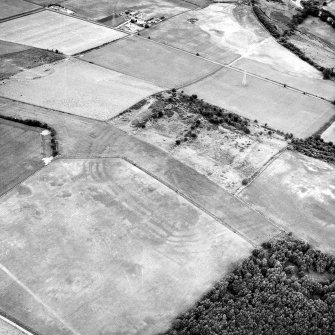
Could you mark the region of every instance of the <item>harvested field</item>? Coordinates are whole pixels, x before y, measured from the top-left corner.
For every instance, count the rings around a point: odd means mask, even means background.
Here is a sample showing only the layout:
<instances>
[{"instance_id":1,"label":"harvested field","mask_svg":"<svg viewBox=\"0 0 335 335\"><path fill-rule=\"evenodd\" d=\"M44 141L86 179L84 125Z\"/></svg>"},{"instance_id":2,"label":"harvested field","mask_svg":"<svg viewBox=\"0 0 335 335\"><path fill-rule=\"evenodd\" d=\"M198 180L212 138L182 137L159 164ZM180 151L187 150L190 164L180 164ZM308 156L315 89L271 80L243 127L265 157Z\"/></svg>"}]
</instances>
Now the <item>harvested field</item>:
<instances>
[{"instance_id":1,"label":"harvested field","mask_svg":"<svg viewBox=\"0 0 335 335\"><path fill-rule=\"evenodd\" d=\"M327 142L331 142L335 143L335 122L334 122L322 133L321 137Z\"/></svg>"},{"instance_id":2,"label":"harvested field","mask_svg":"<svg viewBox=\"0 0 335 335\"><path fill-rule=\"evenodd\" d=\"M194 53L198 53L202 56L223 63L229 63L269 36L258 23L257 20L252 14L249 7L245 6L241 6L237 7L233 4L213 4L201 10L192 11L178 16L142 32L141 35L150 37L155 40Z\"/></svg>"},{"instance_id":3,"label":"harvested field","mask_svg":"<svg viewBox=\"0 0 335 335\"><path fill-rule=\"evenodd\" d=\"M219 70L221 66L207 61L200 58L157 43L133 36L129 38L118 41L87 53L82 56L85 60L110 69L124 73L128 75L148 81L158 86L172 88L187 85Z\"/></svg>"},{"instance_id":4,"label":"harvested field","mask_svg":"<svg viewBox=\"0 0 335 335\"><path fill-rule=\"evenodd\" d=\"M133 0L109 1L111 0L67 0L61 5L72 10L77 14L96 20L100 20L113 14L117 14L125 10L137 10L149 16L156 16L160 17L162 16L169 17L197 7L189 2L178 0L142 0L134 2Z\"/></svg>"},{"instance_id":5,"label":"harvested field","mask_svg":"<svg viewBox=\"0 0 335 335\"><path fill-rule=\"evenodd\" d=\"M63 59L65 56L58 54L42 49L32 48L25 46L13 43L8 42L0 41L0 80L7 78L21 71L33 68L43 64L50 63Z\"/></svg>"},{"instance_id":6,"label":"harvested field","mask_svg":"<svg viewBox=\"0 0 335 335\"><path fill-rule=\"evenodd\" d=\"M38 129L22 125L12 122L4 120L0 118L0 189L0 195L6 192L19 182L25 179L44 165L42 160L43 156L41 136Z\"/></svg>"},{"instance_id":7,"label":"harvested field","mask_svg":"<svg viewBox=\"0 0 335 335\"><path fill-rule=\"evenodd\" d=\"M0 5L0 20L3 19L20 14L34 10L38 9L41 7L32 3L22 0L1 0Z\"/></svg>"},{"instance_id":8,"label":"harvested field","mask_svg":"<svg viewBox=\"0 0 335 335\"><path fill-rule=\"evenodd\" d=\"M264 128L253 122L247 127L250 131L249 135L232 127L227 126L217 126L212 124L202 116L192 111L192 104L187 108L180 103L168 101L169 97L167 94L165 100L157 97L151 97L138 109L132 108L127 112L112 120L112 124L130 134L155 145L168 152L175 158L191 167L228 191L232 193L241 187L243 180L251 178L272 156L276 154L287 145L286 141L281 137L274 134L270 136ZM184 142L184 133L193 128L196 135L194 139L190 138ZM157 118L151 117L159 110L164 116ZM199 127L194 129L195 119L199 121ZM145 123L145 127L135 126L136 123ZM176 140L181 140L180 144L176 146Z\"/></svg>"},{"instance_id":9,"label":"harvested field","mask_svg":"<svg viewBox=\"0 0 335 335\"><path fill-rule=\"evenodd\" d=\"M286 152L275 161L247 188L242 192L241 197L262 213L287 229L310 243L325 252L335 254L335 166L326 163L300 154L295 152Z\"/></svg>"},{"instance_id":10,"label":"harvested field","mask_svg":"<svg viewBox=\"0 0 335 335\"><path fill-rule=\"evenodd\" d=\"M155 334L168 328L172 319L193 303L217 280L229 271L232 265L250 252L252 246L181 197L137 168L120 159L101 159L97 160L58 160L22 184L2 200L0 206L0 229L2 238L1 249L8 251L1 254L1 263L55 312L66 328L77 334ZM68 334L64 332L56 333L51 329L47 334ZM0 298L0 309L5 301ZM34 315L35 309L29 313ZM12 290L8 287L7 294Z\"/></svg>"},{"instance_id":11,"label":"harvested field","mask_svg":"<svg viewBox=\"0 0 335 335\"><path fill-rule=\"evenodd\" d=\"M69 113L101 120L105 120L115 116L138 101L148 96L161 90L161 88L132 77L128 76L91 64L74 59L59 62L54 65L45 65L35 68L30 71L24 71L11 77L11 79L3 81L0 85L0 95L49 108L60 110Z\"/></svg>"},{"instance_id":12,"label":"harvested field","mask_svg":"<svg viewBox=\"0 0 335 335\"><path fill-rule=\"evenodd\" d=\"M301 94L285 88L251 76L247 76L247 85L243 87L242 83L243 73L226 68L221 70L209 77L185 88L186 94L197 94L199 98L203 98L207 102L223 107L251 120L256 119L262 123L266 123L271 127L285 132L292 133L297 137L307 137L311 135L327 122L335 113L335 106L327 102Z\"/></svg>"},{"instance_id":13,"label":"harvested field","mask_svg":"<svg viewBox=\"0 0 335 335\"><path fill-rule=\"evenodd\" d=\"M251 73L256 74L262 77L267 78L290 86L308 93L316 95L332 101L335 100L335 82L327 80L323 80L321 74L315 77L309 77L305 72L301 72L301 76L297 74L300 70L290 73L282 72L280 66L275 66L258 61L245 58L243 58L234 62L233 67L244 70Z\"/></svg>"},{"instance_id":14,"label":"harvested field","mask_svg":"<svg viewBox=\"0 0 335 335\"><path fill-rule=\"evenodd\" d=\"M46 10L44 11L5 22L0 24L0 39L11 42L19 43L44 49L54 50L58 50L67 55L72 55L115 40L125 36L124 33L108 28L54 12Z\"/></svg>"}]
</instances>

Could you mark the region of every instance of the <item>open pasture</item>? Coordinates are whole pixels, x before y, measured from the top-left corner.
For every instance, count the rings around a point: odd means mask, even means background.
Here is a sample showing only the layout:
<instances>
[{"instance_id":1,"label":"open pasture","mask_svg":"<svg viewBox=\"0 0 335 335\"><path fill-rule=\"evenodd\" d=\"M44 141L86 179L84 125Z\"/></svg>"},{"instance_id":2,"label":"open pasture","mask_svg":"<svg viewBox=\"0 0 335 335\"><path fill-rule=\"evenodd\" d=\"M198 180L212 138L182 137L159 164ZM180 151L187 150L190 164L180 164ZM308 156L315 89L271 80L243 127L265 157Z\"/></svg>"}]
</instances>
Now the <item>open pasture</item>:
<instances>
[{"instance_id":1,"label":"open pasture","mask_svg":"<svg viewBox=\"0 0 335 335\"><path fill-rule=\"evenodd\" d=\"M0 87L0 94L7 97L53 109L60 110L72 114L103 120L108 119L116 115L145 97L161 90L161 88L138 79L91 64L74 59L70 60L65 60L52 65L44 65L29 71L24 71L13 76L8 80L4 81Z\"/></svg>"},{"instance_id":2,"label":"open pasture","mask_svg":"<svg viewBox=\"0 0 335 335\"><path fill-rule=\"evenodd\" d=\"M19 43L44 49L54 50L58 50L65 54L70 55L75 54L123 37L125 34L121 32L105 27L51 11L46 10L40 12L5 22L0 24L0 39L11 42Z\"/></svg>"},{"instance_id":3,"label":"open pasture","mask_svg":"<svg viewBox=\"0 0 335 335\"><path fill-rule=\"evenodd\" d=\"M173 18L156 26L142 32L141 35L145 36L149 36L153 39L193 53L198 53L202 56L223 63L229 63L250 50L260 43L269 36L259 24L248 6L237 6L234 4L213 4L203 9L188 12Z\"/></svg>"},{"instance_id":4,"label":"open pasture","mask_svg":"<svg viewBox=\"0 0 335 335\"><path fill-rule=\"evenodd\" d=\"M64 58L64 56L53 52L41 49L33 48L19 44L2 41L0 41L0 80L7 78L21 71L33 68L46 63L50 63Z\"/></svg>"},{"instance_id":5,"label":"open pasture","mask_svg":"<svg viewBox=\"0 0 335 335\"><path fill-rule=\"evenodd\" d=\"M100 20L111 15L120 13L125 10L137 10L150 17L156 16L160 17L162 16L169 17L184 12L188 10L197 8L198 7L186 1L178 0L142 0L138 1L128 0L113 1L107 0L67 0L61 5L72 10L77 14L96 20Z\"/></svg>"},{"instance_id":6,"label":"open pasture","mask_svg":"<svg viewBox=\"0 0 335 335\"><path fill-rule=\"evenodd\" d=\"M251 249L251 245L177 194L134 166L120 159L76 160L57 160L19 186L0 201L0 214L1 250L7 251L0 253L0 262L4 266L43 302L73 334L156 334L168 328L173 318L192 304L217 280L227 273L233 264L247 255ZM0 308L6 302L0 298ZM12 290L8 286L7 295ZM29 312L34 315L35 309Z\"/></svg>"},{"instance_id":7,"label":"open pasture","mask_svg":"<svg viewBox=\"0 0 335 335\"><path fill-rule=\"evenodd\" d=\"M256 119L262 123L266 123L272 128L293 134L297 137L302 138L310 136L328 121L335 113L335 106L330 103L314 98L308 96L257 78L248 75L246 87L242 85L243 73L230 69L224 68L213 75L183 89L188 94L197 94L199 98L203 98L206 101L225 108L252 120Z\"/></svg>"},{"instance_id":8,"label":"open pasture","mask_svg":"<svg viewBox=\"0 0 335 335\"><path fill-rule=\"evenodd\" d=\"M0 195L6 192L21 180L23 180L44 165L42 159L43 158L41 136L38 131L31 127L21 125L17 123L4 120L0 118Z\"/></svg>"},{"instance_id":9,"label":"open pasture","mask_svg":"<svg viewBox=\"0 0 335 335\"><path fill-rule=\"evenodd\" d=\"M27 12L41 8L41 7L30 2L29 2L22 0L1 0L0 3L0 20L9 17L13 16Z\"/></svg>"},{"instance_id":10,"label":"open pasture","mask_svg":"<svg viewBox=\"0 0 335 335\"><path fill-rule=\"evenodd\" d=\"M286 72L284 67L278 66L274 64L268 64L260 59L259 61L244 57L234 62L233 67L244 70L250 73L282 83L311 94L319 96L332 101L335 100L335 82L328 80L323 80L321 73L317 73L316 76L310 76L299 67L295 72ZM309 66L305 61L304 63Z\"/></svg>"},{"instance_id":11,"label":"open pasture","mask_svg":"<svg viewBox=\"0 0 335 335\"><path fill-rule=\"evenodd\" d=\"M334 122L322 133L321 137L327 142L331 142L335 143L335 122Z\"/></svg>"},{"instance_id":12,"label":"open pasture","mask_svg":"<svg viewBox=\"0 0 335 335\"><path fill-rule=\"evenodd\" d=\"M184 86L200 79L220 69L220 65L214 64L203 59L151 41L133 36L91 51L82 55L83 59L113 70L115 70L137 78L143 79L158 86L170 88Z\"/></svg>"},{"instance_id":13,"label":"open pasture","mask_svg":"<svg viewBox=\"0 0 335 335\"><path fill-rule=\"evenodd\" d=\"M286 152L276 160L248 187L242 192L241 197L262 213L298 236L306 240L323 251L335 254L335 166L326 163L300 154L295 152Z\"/></svg>"}]
</instances>

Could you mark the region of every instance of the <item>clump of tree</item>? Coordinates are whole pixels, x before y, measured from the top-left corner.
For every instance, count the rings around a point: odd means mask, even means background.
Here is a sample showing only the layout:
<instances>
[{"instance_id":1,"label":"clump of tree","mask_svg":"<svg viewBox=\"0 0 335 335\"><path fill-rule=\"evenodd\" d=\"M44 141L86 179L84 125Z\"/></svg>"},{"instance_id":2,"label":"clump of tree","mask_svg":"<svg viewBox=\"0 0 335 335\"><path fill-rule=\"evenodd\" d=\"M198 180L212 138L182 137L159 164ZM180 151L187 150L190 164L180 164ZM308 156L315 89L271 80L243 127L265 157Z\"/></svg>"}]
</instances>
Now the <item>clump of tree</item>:
<instances>
[{"instance_id":1,"label":"clump of tree","mask_svg":"<svg viewBox=\"0 0 335 335\"><path fill-rule=\"evenodd\" d=\"M9 116L1 115L0 114L0 118L11 121L27 125L32 127L36 127L48 130L50 133L50 144L52 152L52 156L55 157L59 154L58 146L58 142L56 138L56 130L50 126L46 123L37 120L27 119L21 119Z\"/></svg>"},{"instance_id":2,"label":"clump of tree","mask_svg":"<svg viewBox=\"0 0 335 335\"><path fill-rule=\"evenodd\" d=\"M164 335L228 335L271 334L275 335L292 334L309 335L314 334L331 335L335 334L335 275L335 258L312 248L308 243L288 237L287 238L264 243L262 248L254 250L251 256L226 277L221 280L190 309L175 319L170 330ZM322 274L323 280L316 281L310 274L316 273Z\"/></svg>"},{"instance_id":3,"label":"clump of tree","mask_svg":"<svg viewBox=\"0 0 335 335\"><path fill-rule=\"evenodd\" d=\"M293 148L294 149L308 156L312 157L331 163L335 163L335 144L332 142L325 142L319 135L315 135L304 139L292 139L291 143Z\"/></svg>"}]
</instances>

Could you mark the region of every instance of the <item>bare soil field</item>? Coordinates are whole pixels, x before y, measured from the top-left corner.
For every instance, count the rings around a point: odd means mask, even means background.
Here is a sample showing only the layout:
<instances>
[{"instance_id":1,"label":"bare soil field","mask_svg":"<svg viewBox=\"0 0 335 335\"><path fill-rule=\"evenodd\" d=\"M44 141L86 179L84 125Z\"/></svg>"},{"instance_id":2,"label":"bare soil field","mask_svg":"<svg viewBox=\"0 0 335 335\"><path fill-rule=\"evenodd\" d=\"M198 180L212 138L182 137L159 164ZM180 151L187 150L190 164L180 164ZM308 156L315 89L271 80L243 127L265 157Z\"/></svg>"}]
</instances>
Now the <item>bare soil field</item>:
<instances>
[{"instance_id":1,"label":"bare soil field","mask_svg":"<svg viewBox=\"0 0 335 335\"><path fill-rule=\"evenodd\" d=\"M1 0L0 5L0 20L3 19L23 13L38 9L41 7L32 3L24 1L25 0Z\"/></svg>"},{"instance_id":2,"label":"bare soil field","mask_svg":"<svg viewBox=\"0 0 335 335\"><path fill-rule=\"evenodd\" d=\"M287 229L323 251L334 254L335 248L335 167L324 162L293 152L286 152L275 161L247 188L242 192L241 197L246 201L250 203L259 211Z\"/></svg>"},{"instance_id":3,"label":"bare soil field","mask_svg":"<svg viewBox=\"0 0 335 335\"><path fill-rule=\"evenodd\" d=\"M334 122L322 133L321 137L327 142L331 142L335 143L335 122Z\"/></svg>"},{"instance_id":4,"label":"bare soil field","mask_svg":"<svg viewBox=\"0 0 335 335\"><path fill-rule=\"evenodd\" d=\"M264 128L253 122L248 127L251 133L247 134L232 127L216 126L210 123L203 117L179 105L168 102L168 94L165 101L155 96L146 99L142 107L136 108L136 105L127 112L112 120L112 124L130 134L155 145L168 152L175 158L191 167L231 193L240 188L243 180L251 178L272 156L276 154L287 145L286 141L278 135L269 135ZM195 131L196 137L185 142L183 140L184 135L197 119L200 125ZM164 117L156 118L151 117L158 110L162 111ZM140 122L145 122L145 128L135 125ZM176 145L177 139L181 140L180 144Z\"/></svg>"},{"instance_id":5,"label":"bare soil field","mask_svg":"<svg viewBox=\"0 0 335 335\"><path fill-rule=\"evenodd\" d=\"M3 80L0 84L0 94L7 97L53 109L60 110L69 113L101 120L105 120L115 116L138 101L163 89L156 86L138 79L91 64L75 59L70 60L65 60L52 65L44 65L28 71L24 71L13 76L8 80Z\"/></svg>"},{"instance_id":6,"label":"bare soil field","mask_svg":"<svg viewBox=\"0 0 335 335\"><path fill-rule=\"evenodd\" d=\"M270 79L290 86L308 93L313 94L331 101L335 100L335 83L332 81L322 79L322 75L318 74L314 77L309 77L307 72L301 71L301 67L295 72L281 72L282 68L273 64L266 64L266 62L246 58L242 58L233 63L233 67L244 70L250 73L256 74L262 77ZM308 66L310 64L304 63Z\"/></svg>"},{"instance_id":7,"label":"bare soil field","mask_svg":"<svg viewBox=\"0 0 335 335\"><path fill-rule=\"evenodd\" d=\"M54 50L58 50L65 54L70 55L78 53L117 39L124 37L124 33L105 27L51 11L46 10L44 11L5 22L0 24L0 39L11 42L19 43L44 49Z\"/></svg>"},{"instance_id":8,"label":"bare soil field","mask_svg":"<svg viewBox=\"0 0 335 335\"><path fill-rule=\"evenodd\" d=\"M100 20L113 14L117 14L125 10L137 10L149 16L157 16L159 17L163 16L168 17L179 14L188 10L198 8L189 2L178 0L142 0L134 2L133 0L109 1L111 0L66 0L61 4L66 8L73 10L77 14L96 20Z\"/></svg>"},{"instance_id":9,"label":"bare soil field","mask_svg":"<svg viewBox=\"0 0 335 335\"><path fill-rule=\"evenodd\" d=\"M207 61L198 57L180 51L154 42L133 36L129 38L120 40L82 55L83 59L113 70L145 80L158 86L172 88L187 85L219 70L221 66Z\"/></svg>"},{"instance_id":10,"label":"bare soil field","mask_svg":"<svg viewBox=\"0 0 335 335\"><path fill-rule=\"evenodd\" d=\"M330 103L298 93L288 89L251 76L247 76L247 86L242 85L243 74L233 70L224 68L213 75L185 88L185 92L190 95L194 94L208 102L232 111L251 120L256 119L262 123L266 123L272 128L293 134L297 137L302 138L310 136L328 121L335 113L335 106Z\"/></svg>"},{"instance_id":11,"label":"bare soil field","mask_svg":"<svg viewBox=\"0 0 335 335\"><path fill-rule=\"evenodd\" d=\"M0 118L0 188L0 195L6 192L15 185L29 176L44 165L42 160L43 156L41 136L38 130L12 122L4 120Z\"/></svg>"},{"instance_id":12,"label":"bare soil field","mask_svg":"<svg viewBox=\"0 0 335 335\"><path fill-rule=\"evenodd\" d=\"M58 160L19 186L9 195L2 199L0 206L1 249L8 252L0 254L2 264L65 322L76 334L155 334L168 328L172 319L198 299L213 283L227 273L232 266L251 251L251 245L181 197L131 164L119 159L102 159L98 160Z\"/></svg>"},{"instance_id":13,"label":"bare soil field","mask_svg":"<svg viewBox=\"0 0 335 335\"><path fill-rule=\"evenodd\" d=\"M7 78L19 72L39 66L43 64L50 63L63 59L64 57L63 55L54 53L53 52L41 49L33 48L10 42L0 41L0 80Z\"/></svg>"},{"instance_id":14,"label":"bare soil field","mask_svg":"<svg viewBox=\"0 0 335 335\"><path fill-rule=\"evenodd\" d=\"M193 53L198 53L202 56L223 63L230 63L241 55L247 52L269 36L259 24L248 6L235 6L235 4L213 4L201 10L192 11L178 16L140 33L144 36L149 36L153 39Z\"/></svg>"}]
</instances>

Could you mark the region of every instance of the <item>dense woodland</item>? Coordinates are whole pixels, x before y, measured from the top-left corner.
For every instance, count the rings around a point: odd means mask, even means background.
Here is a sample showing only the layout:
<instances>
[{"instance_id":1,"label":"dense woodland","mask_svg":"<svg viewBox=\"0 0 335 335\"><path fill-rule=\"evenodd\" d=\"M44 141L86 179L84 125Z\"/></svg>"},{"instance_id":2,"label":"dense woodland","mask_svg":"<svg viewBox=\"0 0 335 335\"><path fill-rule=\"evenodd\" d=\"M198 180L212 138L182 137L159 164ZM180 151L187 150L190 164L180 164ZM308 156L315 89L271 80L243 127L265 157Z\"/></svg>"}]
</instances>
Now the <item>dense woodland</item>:
<instances>
[{"instance_id":1,"label":"dense woodland","mask_svg":"<svg viewBox=\"0 0 335 335\"><path fill-rule=\"evenodd\" d=\"M261 335L306 334L335 335L335 257L323 253L310 247L307 243L288 237L287 238L265 243L261 249L254 250L251 256L247 259L230 274L215 284L213 288L192 308L175 319L171 328L163 335L209 335L213 334L228 335Z\"/></svg>"},{"instance_id":2,"label":"dense woodland","mask_svg":"<svg viewBox=\"0 0 335 335\"><path fill-rule=\"evenodd\" d=\"M37 120L27 119L21 119L13 117L8 116L0 115L0 118L11 121L23 124L34 127L45 129L50 131L51 141L50 139L50 144L52 152L52 156L55 157L59 154L58 145L58 143L56 137L56 130L45 123Z\"/></svg>"},{"instance_id":3,"label":"dense woodland","mask_svg":"<svg viewBox=\"0 0 335 335\"><path fill-rule=\"evenodd\" d=\"M335 144L331 142L325 142L319 135L312 136L305 139L292 139L292 148L308 156L312 157L331 163L335 163Z\"/></svg>"}]
</instances>

